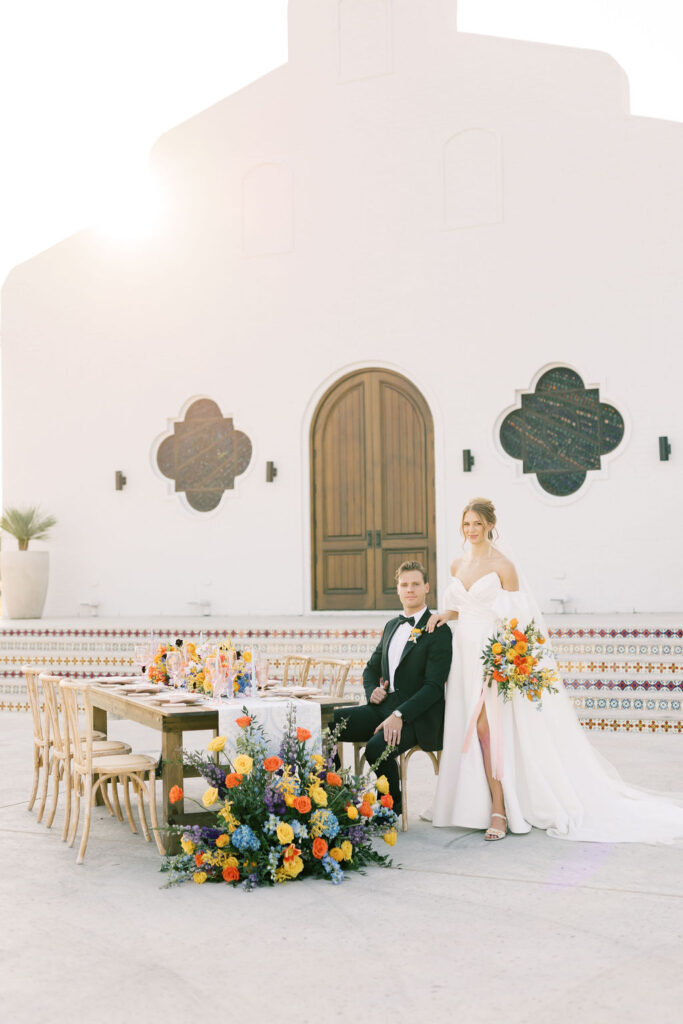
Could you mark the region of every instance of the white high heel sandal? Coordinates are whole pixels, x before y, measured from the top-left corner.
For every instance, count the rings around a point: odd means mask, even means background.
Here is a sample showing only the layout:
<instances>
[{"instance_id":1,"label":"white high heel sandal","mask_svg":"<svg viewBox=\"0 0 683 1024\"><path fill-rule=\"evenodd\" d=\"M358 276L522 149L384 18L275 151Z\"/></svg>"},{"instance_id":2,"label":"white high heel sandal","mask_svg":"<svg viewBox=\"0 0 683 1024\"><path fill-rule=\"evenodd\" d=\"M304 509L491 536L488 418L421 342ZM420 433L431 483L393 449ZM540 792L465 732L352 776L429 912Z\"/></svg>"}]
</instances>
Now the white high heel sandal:
<instances>
[{"instance_id":1,"label":"white high heel sandal","mask_svg":"<svg viewBox=\"0 0 683 1024\"><path fill-rule=\"evenodd\" d=\"M507 831L507 819L505 815L495 813L491 813L492 818L496 817L505 820L505 830L501 830L489 827L486 832L484 838L487 841L497 841L505 838Z\"/></svg>"}]
</instances>

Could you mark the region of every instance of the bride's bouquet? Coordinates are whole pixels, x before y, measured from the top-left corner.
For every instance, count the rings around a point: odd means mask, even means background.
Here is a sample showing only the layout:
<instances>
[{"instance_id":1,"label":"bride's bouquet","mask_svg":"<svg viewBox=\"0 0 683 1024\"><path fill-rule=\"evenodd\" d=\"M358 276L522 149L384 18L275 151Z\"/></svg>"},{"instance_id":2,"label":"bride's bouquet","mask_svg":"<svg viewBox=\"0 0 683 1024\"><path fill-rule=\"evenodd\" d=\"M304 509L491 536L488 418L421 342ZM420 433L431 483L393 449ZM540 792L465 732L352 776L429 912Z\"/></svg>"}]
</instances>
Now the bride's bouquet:
<instances>
[{"instance_id":1,"label":"bride's bouquet","mask_svg":"<svg viewBox=\"0 0 683 1024\"><path fill-rule=\"evenodd\" d=\"M533 618L524 631L518 629L518 619L503 620L502 628L487 641L481 656L484 664L484 677L490 688L496 682L500 696L506 701L511 701L514 690L518 691L541 709L543 692L557 693L557 687L553 685L558 679L557 674L553 668L541 665L546 638L537 630Z\"/></svg>"}]
</instances>

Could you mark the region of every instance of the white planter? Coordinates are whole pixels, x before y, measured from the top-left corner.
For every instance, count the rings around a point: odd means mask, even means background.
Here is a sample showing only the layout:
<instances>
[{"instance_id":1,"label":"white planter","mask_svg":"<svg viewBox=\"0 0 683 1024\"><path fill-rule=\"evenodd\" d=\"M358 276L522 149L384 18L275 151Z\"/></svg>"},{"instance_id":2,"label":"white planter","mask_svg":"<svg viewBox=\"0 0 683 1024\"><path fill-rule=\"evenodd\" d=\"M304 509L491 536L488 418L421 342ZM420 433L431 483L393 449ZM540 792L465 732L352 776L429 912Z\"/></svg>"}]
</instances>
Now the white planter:
<instances>
[{"instance_id":1,"label":"white planter","mask_svg":"<svg viewBox=\"0 0 683 1024\"><path fill-rule=\"evenodd\" d=\"M2 586L2 617L10 619L36 619L42 616L47 592L49 572L49 551L35 551L3 550L0 554L0 578Z\"/></svg>"}]
</instances>

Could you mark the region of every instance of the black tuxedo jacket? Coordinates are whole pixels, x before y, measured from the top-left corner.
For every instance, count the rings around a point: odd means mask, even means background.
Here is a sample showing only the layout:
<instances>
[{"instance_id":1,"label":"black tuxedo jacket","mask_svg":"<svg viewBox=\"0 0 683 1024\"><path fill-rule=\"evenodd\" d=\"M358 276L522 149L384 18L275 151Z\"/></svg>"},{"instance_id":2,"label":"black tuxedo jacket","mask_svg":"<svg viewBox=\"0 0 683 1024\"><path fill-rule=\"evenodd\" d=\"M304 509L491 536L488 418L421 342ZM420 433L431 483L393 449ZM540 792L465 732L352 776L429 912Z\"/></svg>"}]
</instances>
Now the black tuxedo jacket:
<instances>
[{"instance_id":1,"label":"black tuxedo jacket","mask_svg":"<svg viewBox=\"0 0 683 1024\"><path fill-rule=\"evenodd\" d=\"M452 659L452 632L447 625L438 626L432 634L423 630L431 613L428 608L416 624L422 631L415 643L409 640L403 650L394 678L394 692L389 692L386 700L376 707L389 715L395 708L401 711L404 722L414 726L418 743L424 750L442 750L445 701L445 687ZM370 658L363 673L363 683L367 699L382 680L389 680L388 650L391 639L400 622L397 616L386 624L380 642Z\"/></svg>"}]
</instances>

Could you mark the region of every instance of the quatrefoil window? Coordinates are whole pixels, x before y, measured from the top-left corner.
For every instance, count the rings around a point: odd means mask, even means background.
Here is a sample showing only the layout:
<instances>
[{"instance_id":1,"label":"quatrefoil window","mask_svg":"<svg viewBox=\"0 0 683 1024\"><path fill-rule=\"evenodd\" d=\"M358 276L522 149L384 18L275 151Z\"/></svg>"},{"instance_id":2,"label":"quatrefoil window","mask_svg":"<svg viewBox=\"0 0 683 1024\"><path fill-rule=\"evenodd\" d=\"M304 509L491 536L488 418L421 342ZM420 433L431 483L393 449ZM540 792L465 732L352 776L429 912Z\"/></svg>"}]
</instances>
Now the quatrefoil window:
<instances>
[{"instance_id":1,"label":"quatrefoil window","mask_svg":"<svg viewBox=\"0 0 683 1024\"><path fill-rule=\"evenodd\" d=\"M225 491L233 489L235 478L247 469L252 455L252 442L246 434L235 429L232 417L224 417L217 403L209 399L198 399L189 406L184 419L173 422L173 432L160 442L156 455L157 466L163 475L174 481L175 491L184 493L188 503L196 511L209 512L218 506Z\"/></svg>"},{"instance_id":2,"label":"quatrefoil window","mask_svg":"<svg viewBox=\"0 0 683 1024\"><path fill-rule=\"evenodd\" d=\"M615 407L600 401L599 388L587 388L579 374L567 367L554 367L540 377L533 392L522 394L520 407L507 415L501 425L499 435L503 450L514 459L521 460L523 474L535 474L539 484L549 494L560 497L572 495L582 486L589 472L601 469L601 457L617 448L624 436L624 419Z\"/></svg>"}]
</instances>

